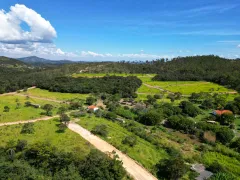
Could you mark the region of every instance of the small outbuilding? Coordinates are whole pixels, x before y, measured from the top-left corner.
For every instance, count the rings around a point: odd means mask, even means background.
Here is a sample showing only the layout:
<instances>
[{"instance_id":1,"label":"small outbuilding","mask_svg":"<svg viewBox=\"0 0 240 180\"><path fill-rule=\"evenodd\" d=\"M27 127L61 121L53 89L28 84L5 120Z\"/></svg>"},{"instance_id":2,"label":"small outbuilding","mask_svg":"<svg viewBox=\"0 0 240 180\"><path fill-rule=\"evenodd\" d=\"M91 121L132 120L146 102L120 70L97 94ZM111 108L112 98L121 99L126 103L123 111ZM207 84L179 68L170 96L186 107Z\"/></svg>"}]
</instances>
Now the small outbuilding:
<instances>
[{"instance_id":1,"label":"small outbuilding","mask_svg":"<svg viewBox=\"0 0 240 180\"><path fill-rule=\"evenodd\" d=\"M94 112L100 109L96 106L92 105L90 106L88 106L87 110L89 111L93 111Z\"/></svg>"}]
</instances>

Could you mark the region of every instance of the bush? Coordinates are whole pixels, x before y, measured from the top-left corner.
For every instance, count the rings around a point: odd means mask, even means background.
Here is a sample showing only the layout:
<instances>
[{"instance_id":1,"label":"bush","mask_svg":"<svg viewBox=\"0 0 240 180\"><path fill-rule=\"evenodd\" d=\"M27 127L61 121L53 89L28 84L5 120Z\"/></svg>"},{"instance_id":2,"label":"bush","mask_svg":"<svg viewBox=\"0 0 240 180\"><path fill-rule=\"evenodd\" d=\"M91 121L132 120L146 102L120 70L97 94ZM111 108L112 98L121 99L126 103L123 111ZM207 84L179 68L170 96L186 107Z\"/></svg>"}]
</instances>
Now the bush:
<instances>
[{"instance_id":1,"label":"bush","mask_svg":"<svg viewBox=\"0 0 240 180\"><path fill-rule=\"evenodd\" d=\"M107 127L105 124L100 124L102 125L97 125L93 128L91 132L94 134L99 135L105 137L107 137L108 134Z\"/></svg>"},{"instance_id":2,"label":"bush","mask_svg":"<svg viewBox=\"0 0 240 180\"><path fill-rule=\"evenodd\" d=\"M175 180L180 178L187 172L188 168L183 159L181 156L180 156L169 159L166 159L161 161L156 165L157 171L157 175L161 180L161 178L165 178L171 180Z\"/></svg>"},{"instance_id":3,"label":"bush","mask_svg":"<svg viewBox=\"0 0 240 180\"><path fill-rule=\"evenodd\" d=\"M179 106L181 108L183 113L189 115L191 117L195 117L199 114L201 113L199 108L194 106L191 102L186 101L182 101Z\"/></svg>"},{"instance_id":4,"label":"bush","mask_svg":"<svg viewBox=\"0 0 240 180\"><path fill-rule=\"evenodd\" d=\"M231 142L231 141L234 137L235 136L233 131L230 129L226 127L221 127L221 129L220 127L216 133L217 140L223 144L226 144Z\"/></svg>"},{"instance_id":5,"label":"bush","mask_svg":"<svg viewBox=\"0 0 240 180\"><path fill-rule=\"evenodd\" d=\"M34 123L27 123L23 125L21 132L21 134L33 134L35 132L34 127Z\"/></svg>"},{"instance_id":6,"label":"bush","mask_svg":"<svg viewBox=\"0 0 240 180\"><path fill-rule=\"evenodd\" d=\"M27 141L25 140L18 140L18 142L16 146L16 151L23 151L24 149L27 145Z\"/></svg>"},{"instance_id":7,"label":"bush","mask_svg":"<svg viewBox=\"0 0 240 180\"><path fill-rule=\"evenodd\" d=\"M105 118L110 119L108 120L113 120L114 121L117 117L117 115L113 112L107 112L105 116Z\"/></svg>"},{"instance_id":8,"label":"bush","mask_svg":"<svg viewBox=\"0 0 240 180\"><path fill-rule=\"evenodd\" d=\"M240 138L238 138L230 144L230 147L235 149L236 151L240 153Z\"/></svg>"},{"instance_id":9,"label":"bush","mask_svg":"<svg viewBox=\"0 0 240 180\"><path fill-rule=\"evenodd\" d=\"M92 97L87 97L86 99L86 103L87 105L91 105L95 103L97 101L96 98Z\"/></svg>"},{"instance_id":10,"label":"bush","mask_svg":"<svg viewBox=\"0 0 240 180\"><path fill-rule=\"evenodd\" d=\"M70 116L75 117L73 118L85 117L87 113L83 111L77 111L79 112L74 112L70 113Z\"/></svg>"},{"instance_id":11,"label":"bush","mask_svg":"<svg viewBox=\"0 0 240 180\"><path fill-rule=\"evenodd\" d=\"M161 118L161 114L160 114L157 112L152 110L148 112L141 117L140 118L140 123L145 124L143 125L148 125L152 126L150 125L155 125L159 124L162 120Z\"/></svg>"},{"instance_id":12,"label":"bush","mask_svg":"<svg viewBox=\"0 0 240 180\"><path fill-rule=\"evenodd\" d=\"M126 136L122 141L123 144L127 144L132 147L136 145L137 141L137 140L136 136Z\"/></svg>"},{"instance_id":13,"label":"bush","mask_svg":"<svg viewBox=\"0 0 240 180\"><path fill-rule=\"evenodd\" d=\"M11 109L7 106L4 106L4 111L2 112L9 112L10 110Z\"/></svg>"}]
</instances>

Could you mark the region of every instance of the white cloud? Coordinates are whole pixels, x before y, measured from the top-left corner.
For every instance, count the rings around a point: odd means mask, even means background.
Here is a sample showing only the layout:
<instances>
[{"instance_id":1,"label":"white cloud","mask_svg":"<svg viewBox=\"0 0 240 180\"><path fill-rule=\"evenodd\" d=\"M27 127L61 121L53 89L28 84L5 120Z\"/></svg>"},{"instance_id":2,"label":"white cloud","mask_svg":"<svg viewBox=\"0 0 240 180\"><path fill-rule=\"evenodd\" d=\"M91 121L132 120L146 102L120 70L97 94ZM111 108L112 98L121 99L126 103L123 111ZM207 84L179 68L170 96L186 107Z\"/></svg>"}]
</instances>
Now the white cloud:
<instances>
[{"instance_id":1,"label":"white cloud","mask_svg":"<svg viewBox=\"0 0 240 180\"><path fill-rule=\"evenodd\" d=\"M52 26L49 21L46 20L39 14L33 10L23 5L16 4L15 6L11 6L9 11L7 14L4 10L0 10L0 42L6 43L19 44L31 42L52 42L53 38L54 38L58 35L57 34L55 30ZM25 22L29 27L30 31L23 30L21 27L21 22Z\"/></svg>"},{"instance_id":2,"label":"white cloud","mask_svg":"<svg viewBox=\"0 0 240 180\"><path fill-rule=\"evenodd\" d=\"M103 54L98 53L90 51L81 51L81 52L80 56L85 57L113 57L113 55L109 53Z\"/></svg>"}]
</instances>

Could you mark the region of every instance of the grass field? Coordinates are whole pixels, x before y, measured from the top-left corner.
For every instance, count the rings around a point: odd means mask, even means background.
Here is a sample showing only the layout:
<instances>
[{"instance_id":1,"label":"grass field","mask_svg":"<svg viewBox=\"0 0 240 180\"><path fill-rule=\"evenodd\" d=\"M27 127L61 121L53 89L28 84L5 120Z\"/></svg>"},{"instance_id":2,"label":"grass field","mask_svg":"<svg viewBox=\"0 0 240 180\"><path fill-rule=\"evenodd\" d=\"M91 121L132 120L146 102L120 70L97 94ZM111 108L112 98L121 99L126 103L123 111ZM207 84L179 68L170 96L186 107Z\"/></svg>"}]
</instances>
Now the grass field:
<instances>
[{"instance_id":1,"label":"grass field","mask_svg":"<svg viewBox=\"0 0 240 180\"><path fill-rule=\"evenodd\" d=\"M134 134L128 131L117 123L112 122L102 118L93 117L89 118L90 117L85 117L80 119L79 124L85 128L89 130L92 130L96 125L103 124L107 125L109 134L108 133L108 138L102 138L120 150L127 153L130 157L134 159L148 169L153 172L153 167L157 162L158 164L159 160L167 157L167 153L163 150L161 149L157 149L155 146L148 142L140 138L137 138L137 144L133 147L127 146L129 145L122 144L122 140L127 136L129 135L133 135Z\"/></svg>"},{"instance_id":2,"label":"grass field","mask_svg":"<svg viewBox=\"0 0 240 180\"><path fill-rule=\"evenodd\" d=\"M206 165L210 165L214 163L215 162L217 162L223 167L227 170L233 173L235 176L240 177L240 161L239 161L233 157L229 157L219 153L215 152L208 152L204 154L203 159L203 160Z\"/></svg>"},{"instance_id":3,"label":"grass field","mask_svg":"<svg viewBox=\"0 0 240 180\"><path fill-rule=\"evenodd\" d=\"M28 101L32 102L32 103L41 105L41 107L46 104L50 104L54 106L53 113L54 114L56 114L58 106L59 108L60 106L60 104L58 103L42 100L35 99L31 98L28 99L25 97L14 95L8 95L6 96L1 96L0 99L0 123L7 122L12 122L16 121L33 119L41 117L40 113L45 111L40 108L29 107L25 107L25 102ZM10 109L10 111L8 112L3 112L4 110L4 106L8 106ZM16 109L17 102L16 102L17 100L20 104L20 108L18 109Z\"/></svg>"},{"instance_id":4,"label":"grass field","mask_svg":"<svg viewBox=\"0 0 240 180\"><path fill-rule=\"evenodd\" d=\"M85 100L89 95L87 94L68 93L52 92L47 91L49 90L44 90L37 88L33 89L30 89L26 92L21 92L24 94L31 96L35 96L43 98L47 98L57 100L68 100L76 98L83 99Z\"/></svg>"},{"instance_id":5,"label":"grass field","mask_svg":"<svg viewBox=\"0 0 240 180\"><path fill-rule=\"evenodd\" d=\"M152 86L159 87L166 90L173 92L179 92L183 94L188 95L192 94L193 92L197 93L202 92L223 93L230 92L234 92L234 90L231 90L217 84L209 82L199 81L150 81L152 82L147 82L147 84Z\"/></svg>"},{"instance_id":6,"label":"grass field","mask_svg":"<svg viewBox=\"0 0 240 180\"><path fill-rule=\"evenodd\" d=\"M63 133L59 133L55 132L58 130L57 124L59 123L57 118L52 120L46 121L41 121L34 123L34 127L35 133L33 134L22 134L20 133L23 125L19 124L20 125L4 126L0 127L0 146L4 146L9 143L13 142L16 144L18 140L27 140L29 145L38 142L49 142L54 146L58 147L61 150L67 152L74 152L81 157L83 157L87 155L92 147L92 146L87 143L82 137L68 129Z\"/></svg>"},{"instance_id":7,"label":"grass field","mask_svg":"<svg viewBox=\"0 0 240 180\"><path fill-rule=\"evenodd\" d=\"M118 74L111 73L107 75L127 76L131 76L129 75L136 76L143 81L142 82L149 85L155 87L148 87L144 84L139 88L137 92L140 93L152 94L152 95L160 92L162 91L156 88L161 88L168 91L173 92L180 92L185 95L189 95L193 93L194 92L198 93L201 92L220 93L224 93L235 92L234 90L228 89L220 85L214 83L202 81L152 81L152 78L156 75L154 74ZM81 73L79 74L74 74L71 76L76 77L90 77L88 78L95 77L102 77L108 74L95 74L85 73ZM230 94L228 99L232 100L233 98L232 97L237 95Z\"/></svg>"}]
</instances>

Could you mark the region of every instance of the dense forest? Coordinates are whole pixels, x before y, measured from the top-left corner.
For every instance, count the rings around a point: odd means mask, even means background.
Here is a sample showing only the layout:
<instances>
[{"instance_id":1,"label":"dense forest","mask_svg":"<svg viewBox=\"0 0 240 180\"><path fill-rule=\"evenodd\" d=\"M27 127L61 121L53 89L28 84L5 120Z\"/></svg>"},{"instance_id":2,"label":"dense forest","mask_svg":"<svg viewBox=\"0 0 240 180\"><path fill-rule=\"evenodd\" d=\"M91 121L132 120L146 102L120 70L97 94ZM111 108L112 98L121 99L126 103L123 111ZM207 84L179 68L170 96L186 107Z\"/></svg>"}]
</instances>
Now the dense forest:
<instances>
[{"instance_id":1,"label":"dense forest","mask_svg":"<svg viewBox=\"0 0 240 180\"><path fill-rule=\"evenodd\" d=\"M54 87L47 87L42 81L59 81L55 78L65 77L74 73L84 72L93 73L101 72L106 73L154 73L158 75L153 80L165 81L170 80L186 80L190 81L197 80L202 80L214 82L240 91L240 61L236 60L230 60L218 57L219 56L195 56L193 57L181 57L175 58L170 61L167 59L161 59L143 62L127 62L123 61L119 62L111 62L72 64L63 65L55 67L36 67L28 66L24 63L12 59L8 59L4 57L0 58L1 59L5 59L0 61L0 81L1 85L0 89L0 93L14 91L32 85L39 85L53 91L63 91L67 92L66 88L60 88L59 83ZM79 89L78 92L85 92L89 93L89 89L93 89L93 93L97 91L102 92L106 90L99 90L102 89L107 89L98 85L105 81L106 83L106 78L96 83L96 79L91 80L99 87L92 88L92 83L85 82L84 88ZM70 79L69 83L76 83L77 80ZM134 84L134 88L130 85L131 92L137 88ZM84 80L82 79L78 81L81 84ZM116 81L121 80L117 76ZM137 80L135 84L140 84ZM90 86L86 88L87 83ZM77 92L75 87L74 92ZM8 67L6 62L10 65Z\"/></svg>"},{"instance_id":2,"label":"dense forest","mask_svg":"<svg viewBox=\"0 0 240 180\"><path fill-rule=\"evenodd\" d=\"M126 172L122 166L122 162L115 158L111 158L97 150L92 150L89 154L85 159L80 159L76 154L68 153L61 151L55 147L48 143L39 143L31 145L30 146L26 140L19 140L16 146L10 145L10 144L6 147L0 147L0 179L50 179L56 180L59 179L65 180L70 179L97 179L120 180L126 176Z\"/></svg>"}]
</instances>

